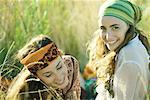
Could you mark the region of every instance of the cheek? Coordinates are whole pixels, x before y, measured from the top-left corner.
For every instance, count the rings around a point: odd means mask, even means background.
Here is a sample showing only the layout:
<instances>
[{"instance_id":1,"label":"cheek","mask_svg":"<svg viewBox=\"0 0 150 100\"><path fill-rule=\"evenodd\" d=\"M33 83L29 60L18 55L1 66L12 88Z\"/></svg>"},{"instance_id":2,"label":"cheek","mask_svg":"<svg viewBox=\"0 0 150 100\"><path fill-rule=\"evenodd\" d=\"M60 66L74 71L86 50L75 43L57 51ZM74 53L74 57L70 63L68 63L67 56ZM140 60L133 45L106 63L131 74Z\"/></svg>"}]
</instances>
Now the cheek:
<instances>
[{"instance_id":1,"label":"cheek","mask_svg":"<svg viewBox=\"0 0 150 100\"><path fill-rule=\"evenodd\" d=\"M123 39L124 39L129 28L130 27L126 25L122 25L121 29L120 30L121 35Z\"/></svg>"},{"instance_id":2,"label":"cheek","mask_svg":"<svg viewBox=\"0 0 150 100\"><path fill-rule=\"evenodd\" d=\"M100 32L99 36L100 36L101 39L105 40L106 35L105 34L105 33Z\"/></svg>"},{"instance_id":3,"label":"cheek","mask_svg":"<svg viewBox=\"0 0 150 100\"><path fill-rule=\"evenodd\" d=\"M127 30L122 30L118 33L120 34L120 38L123 40L124 40Z\"/></svg>"},{"instance_id":4,"label":"cheek","mask_svg":"<svg viewBox=\"0 0 150 100\"><path fill-rule=\"evenodd\" d=\"M64 65L63 65L61 70L60 71L62 72L59 72L63 75L67 75L68 74L68 70L66 66Z\"/></svg>"},{"instance_id":5,"label":"cheek","mask_svg":"<svg viewBox=\"0 0 150 100\"><path fill-rule=\"evenodd\" d=\"M124 37L127 31L126 29L122 29L121 32Z\"/></svg>"},{"instance_id":6,"label":"cheek","mask_svg":"<svg viewBox=\"0 0 150 100\"><path fill-rule=\"evenodd\" d=\"M65 67L64 65L61 71L64 73L68 72L67 71L66 65Z\"/></svg>"},{"instance_id":7,"label":"cheek","mask_svg":"<svg viewBox=\"0 0 150 100\"><path fill-rule=\"evenodd\" d=\"M53 77L49 78L39 75L38 74L38 78L42 81L48 85L50 84L54 81Z\"/></svg>"},{"instance_id":8,"label":"cheek","mask_svg":"<svg viewBox=\"0 0 150 100\"><path fill-rule=\"evenodd\" d=\"M49 86L51 86L54 82L55 81L54 78L43 78L45 79L41 80Z\"/></svg>"}]
</instances>

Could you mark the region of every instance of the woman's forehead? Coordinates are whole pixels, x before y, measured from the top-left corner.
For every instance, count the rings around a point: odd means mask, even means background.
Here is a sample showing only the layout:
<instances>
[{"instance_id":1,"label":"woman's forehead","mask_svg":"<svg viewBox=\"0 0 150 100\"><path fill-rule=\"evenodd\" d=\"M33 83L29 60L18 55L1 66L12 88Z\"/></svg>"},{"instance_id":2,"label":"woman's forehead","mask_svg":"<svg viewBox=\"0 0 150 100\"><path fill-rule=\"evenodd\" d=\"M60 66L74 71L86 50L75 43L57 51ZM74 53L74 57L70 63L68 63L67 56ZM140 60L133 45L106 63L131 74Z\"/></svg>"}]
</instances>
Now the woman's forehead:
<instances>
[{"instance_id":1,"label":"woman's forehead","mask_svg":"<svg viewBox=\"0 0 150 100\"><path fill-rule=\"evenodd\" d=\"M109 26L116 25L127 24L125 22L118 18L111 16L104 16L98 20L99 26Z\"/></svg>"}]
</instances>

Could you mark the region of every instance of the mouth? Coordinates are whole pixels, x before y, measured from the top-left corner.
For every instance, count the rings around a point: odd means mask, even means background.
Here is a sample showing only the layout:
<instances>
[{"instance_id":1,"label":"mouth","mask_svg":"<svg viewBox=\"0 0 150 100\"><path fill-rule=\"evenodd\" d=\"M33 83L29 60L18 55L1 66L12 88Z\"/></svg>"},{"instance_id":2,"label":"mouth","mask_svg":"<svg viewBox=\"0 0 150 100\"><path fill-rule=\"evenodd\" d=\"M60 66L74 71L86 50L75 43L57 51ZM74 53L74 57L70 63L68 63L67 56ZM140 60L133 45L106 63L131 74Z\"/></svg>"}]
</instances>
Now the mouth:
<instances>
[{"instance_id":1,"label":"mouth","mask_svg":"<svg viewBox=\"0 0 150 100\"><path fill-rule=\"evenodd\" d=\"M114 41L108 41L105 43L109 44L113 44L117 42L117 40L112 40Z\"/></svg>"},{"instance_id":2,"label":"mouth","mask_svg":"<svg viewBox=\"0 0 150 100\"><path fill-rule=\"evenodd\" d=\"M64 83L65 80L65 76L62 81L56 84L61 85Z\"/></svg>"}]
</instances>

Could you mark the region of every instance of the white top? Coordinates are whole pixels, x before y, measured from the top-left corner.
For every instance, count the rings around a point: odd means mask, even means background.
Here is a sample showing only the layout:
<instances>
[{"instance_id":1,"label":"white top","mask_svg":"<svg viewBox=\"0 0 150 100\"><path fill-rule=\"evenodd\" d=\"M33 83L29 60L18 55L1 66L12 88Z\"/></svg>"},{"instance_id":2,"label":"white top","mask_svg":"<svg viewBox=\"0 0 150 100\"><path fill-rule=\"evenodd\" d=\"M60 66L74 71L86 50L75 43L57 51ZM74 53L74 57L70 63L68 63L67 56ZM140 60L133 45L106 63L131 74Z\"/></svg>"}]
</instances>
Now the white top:
<instances>
[{"instance_id":1,"label":"white top","mask_svg":"<svg viewBox=\"0 0 150 100\"><path fill-rule=\"evenodd\" d=\"M127 46L123 47L120 51L118 55L118 57L115 70L113 88L115 95L116 96L112 99L109 95L109 93L100 86L97 87L96 90L98 94L96 98L96 100L144 100L145 96L147 93L148 84L150 81L150 77L149 62L149 56L147 52L147 51L142 43L138 38L138 36L129 42Z\"/></svg>"}]
</instances>

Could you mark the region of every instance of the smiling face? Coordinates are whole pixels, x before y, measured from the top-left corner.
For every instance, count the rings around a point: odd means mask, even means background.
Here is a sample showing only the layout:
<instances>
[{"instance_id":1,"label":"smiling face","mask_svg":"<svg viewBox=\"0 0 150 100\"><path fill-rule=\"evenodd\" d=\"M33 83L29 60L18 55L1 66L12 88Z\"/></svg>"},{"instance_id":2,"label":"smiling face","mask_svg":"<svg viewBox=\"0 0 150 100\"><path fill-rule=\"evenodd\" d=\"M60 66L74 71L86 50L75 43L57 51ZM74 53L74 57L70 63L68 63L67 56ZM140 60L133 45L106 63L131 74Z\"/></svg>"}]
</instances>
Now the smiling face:
<instances>
[{"instance_id":1,"label":"smiling face","mask_svg":"<svg viewBox=\"0 0 150 100\"><path fill-rule=\"evenodd\" d=\"M43 69L37 71L37 74L38 78L39 78L45 83L49 86L50 86L56 89L61 89L65 88L68 84L69 80L68 79L68 75L67 68L62 59L59 55L58 57L49 63L48 62L48 66Z\"/></svg>"},{"instance_id":2,"label":"smiling face","mask_svg":"<svg viewBox=\"0 0 150 100\"><path fill-rule=\"evenodd\" d=\"M127 24L123 21L122 20L115 17L109 16L104 16L100 19L99 20L99 25L101 32L100 31L100 36L104 41L104 42L109 50L112 51L114 51L117 47L121 46L120 45L124 40L126 33L129 28L129 25Z\"/></svg>"}]
</instances>

